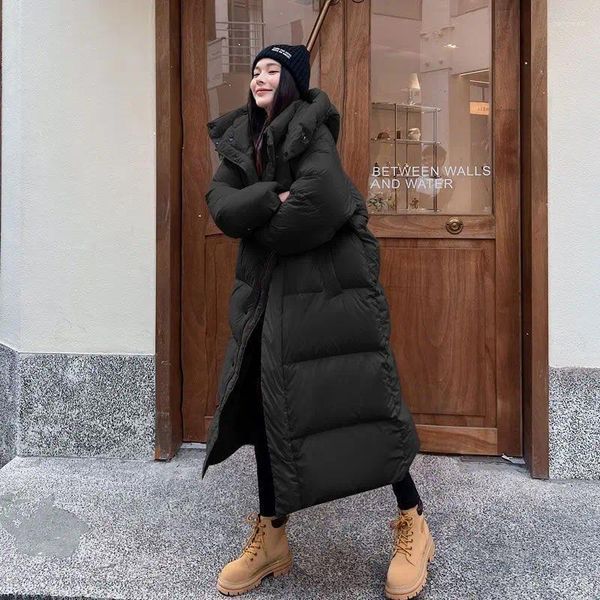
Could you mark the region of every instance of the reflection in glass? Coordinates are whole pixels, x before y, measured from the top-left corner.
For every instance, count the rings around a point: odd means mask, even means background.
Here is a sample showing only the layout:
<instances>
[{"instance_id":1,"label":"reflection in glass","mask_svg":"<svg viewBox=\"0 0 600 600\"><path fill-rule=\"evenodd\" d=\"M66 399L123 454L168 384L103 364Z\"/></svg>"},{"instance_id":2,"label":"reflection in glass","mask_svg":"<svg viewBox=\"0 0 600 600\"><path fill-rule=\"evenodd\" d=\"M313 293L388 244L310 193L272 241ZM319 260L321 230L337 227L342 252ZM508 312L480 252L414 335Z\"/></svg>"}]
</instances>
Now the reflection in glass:
<instances>
[{"instance_id":1,"label":"reflection in glass","mask_svg":"<svg viewBox=\"0 0 600 600\"><path fill-rule=\"evenodd\" d=\"M491 23L490 0L404 0L400 2L371 0L371 90L369 191L367 201L369 212L388 214L492 214L491 132Z\"/></svg>"},{"instance_id":2,"label":"reflection in glass","mask_svg":"<svg viewBox=\"0 0 600 600\"><path fill-rule=\"evenodd\" d=\"M265 46L276 43L291 44L305 44L318 15L319 5L317 0L229 0L213 0L214 8L214 19L208 25L208 75L207 80L210 120L216 118L247 103L251 75L251 67L254 56ZM319 58L318 43L313 52L317 52L311 71L310 87L319 87ZM214 173L219 163L218 155L211 144L211 157Z\"/></svg>"}]
</instances>

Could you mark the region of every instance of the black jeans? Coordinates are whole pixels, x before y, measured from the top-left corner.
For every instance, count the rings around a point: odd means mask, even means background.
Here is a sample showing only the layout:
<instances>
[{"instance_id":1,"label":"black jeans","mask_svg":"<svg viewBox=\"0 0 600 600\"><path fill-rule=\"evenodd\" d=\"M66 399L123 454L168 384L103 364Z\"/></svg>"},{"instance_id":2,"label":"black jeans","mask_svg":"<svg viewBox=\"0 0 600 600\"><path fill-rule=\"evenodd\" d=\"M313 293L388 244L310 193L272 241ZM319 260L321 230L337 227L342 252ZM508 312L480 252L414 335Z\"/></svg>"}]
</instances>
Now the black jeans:
<instances>
[{"instance_id":1,"label":"black jeans","mask_svg":"<svg viewBox=\"0 0 600 600\"><path fill-rule=\"evenodd\" d=\"M275 516L275 502L272 471L266 436L260 381L260 338L262 326L262 318L254 332L248 346L251 362L250 377L253 377L256 388L257 407L255 412L254 437L254 447L257 469L259 500L259 513L263 516ZM401 481L393 483L391 487L396 499L399 509L409 509L420 503L419 495L411 475L407 473Z\"/></svg>"}]
</instances>

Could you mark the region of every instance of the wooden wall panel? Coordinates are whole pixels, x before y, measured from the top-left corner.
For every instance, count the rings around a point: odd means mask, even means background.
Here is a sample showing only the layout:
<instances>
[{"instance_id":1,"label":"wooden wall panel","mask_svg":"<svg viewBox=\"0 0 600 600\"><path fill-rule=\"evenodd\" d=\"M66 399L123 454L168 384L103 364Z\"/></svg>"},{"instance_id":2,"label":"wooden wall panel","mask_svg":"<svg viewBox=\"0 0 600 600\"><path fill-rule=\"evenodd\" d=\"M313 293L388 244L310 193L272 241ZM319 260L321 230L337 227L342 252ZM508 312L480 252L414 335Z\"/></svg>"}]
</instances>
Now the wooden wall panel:
<instances>
[{"instance_id":1,"label":"wooden wall panel","mask_svg":"<svg viewBox=\"0 0 600 600\"><path fill-rule=\"evenodd\" d=\"M394 315L391 342L400 371L401 383L406 402L413 413L419 413L419 423L435 423L435 415L445 415L481 417L481 425L494 426L496 422L495 397L494 298L494 241L451 240L396 240L387 240L381 251L381 278L390 306L390 312ZM457 419L454 424L466 425L468 421Z\"/></svg>"}]
</instances>

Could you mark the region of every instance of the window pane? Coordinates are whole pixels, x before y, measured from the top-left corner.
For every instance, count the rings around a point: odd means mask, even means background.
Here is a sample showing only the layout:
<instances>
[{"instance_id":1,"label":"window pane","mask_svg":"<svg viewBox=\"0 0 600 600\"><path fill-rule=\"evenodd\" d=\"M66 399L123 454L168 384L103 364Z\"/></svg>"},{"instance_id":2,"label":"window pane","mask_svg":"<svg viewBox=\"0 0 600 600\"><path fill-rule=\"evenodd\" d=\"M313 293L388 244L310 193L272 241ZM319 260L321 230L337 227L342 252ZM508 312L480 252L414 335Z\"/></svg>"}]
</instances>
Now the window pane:
<instances>
[{"instance_id":1,"label":"window pane","mask_svg":"<svg viewBox=\"0 0 600 600\"><path fill-rule=\"evenodd\" d=\"M214 0L214 21L209 24L208 59L208 88L210 120L247 103L251 76L251 65L255 55L265 46L277 43L296 45L306 43L318 15L319 7L318 0ZM309 87L319 87L319 52L315 47L317 54L311 70L311 77ZM211 144L211 151L213 170L217 168L219 161L217 154Z\"/></svg>"},{"instance_id":2,"label":"window pane","mask_svg":"<svg viewBox=\"0 0 600 600\"><path fill-rule=\"evenodd\" d=\"M372 36L371 66L370 165L368 208L371 213L399 214L416 213L492 214L491 143L491 19L490 0L372 0L371 27Z\"/></svg>"}]
</instances>

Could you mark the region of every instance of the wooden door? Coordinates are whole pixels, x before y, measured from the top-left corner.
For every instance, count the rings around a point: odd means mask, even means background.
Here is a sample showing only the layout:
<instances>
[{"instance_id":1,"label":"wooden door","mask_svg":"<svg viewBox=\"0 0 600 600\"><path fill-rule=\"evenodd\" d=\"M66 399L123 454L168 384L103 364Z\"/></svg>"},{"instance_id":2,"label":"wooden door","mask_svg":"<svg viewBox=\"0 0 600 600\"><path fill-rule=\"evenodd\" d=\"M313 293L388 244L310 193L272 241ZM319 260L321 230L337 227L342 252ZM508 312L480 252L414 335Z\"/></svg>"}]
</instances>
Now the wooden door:
<instances>
[{"instance_id":1,"label":"wooden door","mask_svg":"<svg viewBox=\"0 0 600 600\"><path fill-rule=\"evenodd\" d=\"M338 147L347 172L368 201L371 229L381 242L381 278L391 309L393 346L404 396L418 424L422 450L447 453L521 455L519 200L519 17L517 0L453 0L446 2L407 0L395 3L364 0L360 2L340 2L330 8L321 31L310 83L325 90L342 114L343 122ZM251 57L272 39L264 38L271 25L282 43L305 43L317 13L299 3L286 2L286 24L268 21L282 14L273 2L251 2L242 22L227 15L231 7L227 0L182 2L182 58L184 151L183 162L182 344L184 441L204 441L215 405L217 379L228 334L227 307L238 243L220 233L207 213L202 196L218 160L205 134L205 122L245 102ZM447 188L433 194L394 193L395 204L373 198L373 164L384 146L411 166L437 167L445 152L446 164L464 168L451 178L457 182L450 202ZM394 125L385 125L385 113L394 104ZM489 175L473 175L474 168L488 165ZM394 139L376 138L392 128ZM440 177L420 177L420 185ZM467 63L476 55L476 70ZM403 84L387 85L402 78Z\"/></svg>"},{"instance_id":2,"label":"wooden door","mask_svg":"<svg viewBox=\"0 0 600 600\"><path fill-rule=\"evenodd\" d=\"M228 321L229 298L233 283L235 262L239 242L226 237L216 226L209 214L204 199L212 175L218 166L219 158L207 135L206 122L246 103L251 77L251 64L256 53L275 39L288 44L305 44L318 15L318 6L292 0L187 0L181 3L181 72L183 143L182 168L182 242L181 265L182 314L181 338L183 442L204 442L215 410L218 379L230 331ZM319 87L319 49L311 71L310 87Z\"/></svg>"},{"instance_id":3,"label":"wooden door","mask_svg":"<svg viewBox=\"0 0 600 600\"><path fill-rule=\"evenodd\" d=\"M476 454L521 454L520 318L519 47L518 0L457 0L449 2L346 2L330 13L321 35L321 84L344 114L340 149L346 170L368 200L370 227L380 241L382 282L390 305L392 324L391 341L398 366L403 394L416 420L424 451Z\"/></svg>"}]
</instances>

